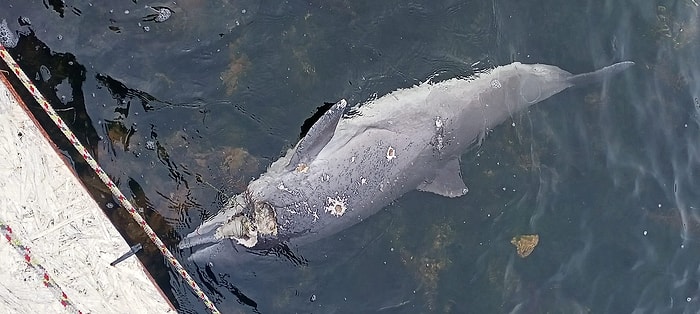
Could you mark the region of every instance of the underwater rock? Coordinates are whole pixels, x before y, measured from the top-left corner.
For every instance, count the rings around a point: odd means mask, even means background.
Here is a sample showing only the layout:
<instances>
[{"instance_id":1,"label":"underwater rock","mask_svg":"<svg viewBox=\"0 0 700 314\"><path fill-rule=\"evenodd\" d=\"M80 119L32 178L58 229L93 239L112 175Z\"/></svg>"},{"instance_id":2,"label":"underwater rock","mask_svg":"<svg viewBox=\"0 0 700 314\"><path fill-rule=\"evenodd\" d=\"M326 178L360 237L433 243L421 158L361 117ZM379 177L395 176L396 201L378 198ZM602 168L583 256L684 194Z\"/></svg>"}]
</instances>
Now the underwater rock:
<instances>
[{"instance_id":1,"label":"underwater rock","mask_svg":"<svg viewBox=\"0 0 700 314\"><path fill-rule=\"evenodd\" d=\"M536 234L532 235L524 235L516 236L512 238L511 243L516 247L517 253L522 259L530 255L538 244L539 240L539 236Z\"/></svg>"},{"instance_id":2,"label":"underwater rock","mask_svg":"<svg viewBox=\"0 0 700 314\"><path fill-rule=\"evenodd\" d=\"M232 95L236 90L238 86L239 79L244 75L246 71L251 65L249 60L247 56L239 51L235 43L229 44L230 56L230 61L227 67L221 74L220 78L225 86L227 95Z\"/></svg>"}]
</instances>

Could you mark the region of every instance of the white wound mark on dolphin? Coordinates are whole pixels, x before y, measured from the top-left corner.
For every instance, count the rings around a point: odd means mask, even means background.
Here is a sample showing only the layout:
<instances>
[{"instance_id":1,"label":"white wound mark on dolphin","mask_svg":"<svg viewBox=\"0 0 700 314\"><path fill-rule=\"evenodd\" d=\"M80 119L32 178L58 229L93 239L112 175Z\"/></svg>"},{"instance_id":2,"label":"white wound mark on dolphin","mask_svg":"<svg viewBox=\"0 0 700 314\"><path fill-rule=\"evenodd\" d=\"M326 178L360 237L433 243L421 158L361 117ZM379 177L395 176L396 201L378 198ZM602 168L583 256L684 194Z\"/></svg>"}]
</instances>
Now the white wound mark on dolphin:
<instances>
[{"instance_id":1,"label":"white wound mark on dolphin","mask_svg":"<svg viewBox=\"0 0 700 314\"><path fill-rule=\"evenodd\" d=\"M299 209L300 210L305 210L307 214L313 217L313 222L316 222L319 218L318 214L318 210L309 205L307 201L300 202L302 203L297 202L293 204L295 208ZM304 214L303 212L295 210L289 208L285 208L287 212L295 215L299 215Z\"/></svg>"},{"instance_id":2,"label":"white wound mark on dolphin","mask_svg":"<svg viewBox=\"0 0 700 314\"><path fill-rule=\"evenodd\" d=\"M387 160L392 161L390 160L397 158L395 149L391 146L389 146L387 150L386 155Z\"/></svg>"},{"instance_id":3,"label":"white wound mark on dolphin","mask_svg":"<svg viewBox=\"0 0 700 314\"><path fill-rule=\"evenodd\" d=\"M287 193L292 193L292 191L283 184L285 183L280 183L277 188L282 191L289 192Z\"/></svg>"},{"instance_id":4,"label":"white wound mark on dolphin","mask_svg":"<svg viewBox=\"0 0 700 314\"><path fill-rule=\"evenodd\" d=\"M295 169L296 172L299 173L307 173L309 169L309 166L305 163L299 163Z\"/></svg>"},{"instance_id":5,"label":"white wound mark on dolphin","mask_svg":"<svg viewBox=\"0 0 700 314\"><path fill-rule=\"evenodd\" d=\"M435 118L436 133L434 137L431 141L431 143L439 153L444 147L444 120L440 117L439 116Z\"/></svg>"},{"instance_id":6,"label":"white wound mark on dolphin","mask_svg":"<svg viewBox=\"0 0 700 314\"><path fill-rule=\"evenodd\" d=\"M146 21L153 21L157 23L161 23L166 21L171 17L173 13L172 9L166 7L160 6L154 6L156 7L151 7L149 8L156 12L154 13L146 16L141 20Z\"/></svg>"},{"instance_id":7,"label":"white wound mark on dolphin","mask_svg":"<svg viewBox=\"0 0 700 314\"><path fill-rule=\"evenodd\" d=\"M18 38L14 32L10 29L5 19L3 19L1 24L0 22L0 44L7 48L15 48L18 42Z\"/></svg>"},{"instance_id":8,"label":"white wound mark on dolphin","mask_svg":"<svg viewBox=\"0 0 700 314\"><path fill-rule=\"evenodd\" d=\"M157 9L157 11L158 15L155 17L154 21L157 22L164 22L169 19L172 15L172 10L168 8L164 7Z\"/></svg>"},{"instance_id":9,"label":"white wound mark on dolphin","mask_svg":"<svg viewBox=\"0 0 700 314\"><path fill-rule=\"evenodd\" d=\"M490 83L490 86L495 89L500 89L502 86L501 82L497 79L493 79Z\"/></svg>"},{"instance_id":10,"label":"white wound mark on dolphin","mask_svg":"<svg viewBox=\"0 0 700 314\"><path fill-rule=\"evenodd\" d=\"M360 179L360 184L363 185L367 184L367 182L366 178L362 177Z\"/></svg>"},{"instance_id":11,"label":"white wound mark on dolphin","mask_svg":"<svg viewBox=\"0 0 700 314\"><path fill-rule=\"evenodd\" d=\"M442 128L444 123L443 122L442 118L438 116L437 116L435 120L435 125L438 130Z\"/></svg>"},{"instance_id":12,"label":"white wound mark on dolphin","mask_svg":"<svg viewBox=\"0 0 700 314\"><path fill-rule=\"evenodd\" d=\"M336 199L329 197L328 198L328 206L325 207L325 211L330 213L334 216L339 217L343 215L346 211L347 207L345 203L346 199L341 197L339 197Z\"/></svg>"},{"instance_id":13,"label":"white wound mark on dolphin","mask_svg":"<svg viewBox=\"0 0 700 314\"><path fill-rule=\"evenodd\" d=\"M351 158L351 163L354 163L356 158L357 157L353 156Z\"/></svg>"}]
</instances>

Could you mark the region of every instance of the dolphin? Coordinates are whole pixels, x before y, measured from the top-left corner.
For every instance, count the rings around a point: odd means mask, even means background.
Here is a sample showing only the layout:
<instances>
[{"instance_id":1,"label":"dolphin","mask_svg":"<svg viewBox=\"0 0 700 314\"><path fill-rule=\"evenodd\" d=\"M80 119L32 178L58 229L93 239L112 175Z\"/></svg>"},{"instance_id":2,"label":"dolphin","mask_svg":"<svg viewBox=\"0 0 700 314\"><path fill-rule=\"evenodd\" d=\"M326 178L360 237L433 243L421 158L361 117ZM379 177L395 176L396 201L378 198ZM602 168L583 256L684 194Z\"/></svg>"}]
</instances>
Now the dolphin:
<instances>
[{"instance_id":1,"label":"dolphin","mask_svg":"<svg viewBox=\"0 0 700 314\"><path fill-rule=\"evenodd\" d=\"M435 83L425 82L409 88L400 89L365 103L346 113L347 103L344 99L333 105L310 129L300 141L258 178L250 182L245 191L229 199L218 213L180 241L179 248L202 247L191 256L195 259L207 259L226 254L222 246L234 246L235 250L266 250L285 243L293 243L300 246L337 233L366 219L406 193L415 189L452 198L465 195L469 190L461 177L460 156L471 146L482 141L490 129L500 124L513 114L573 86L599 82L632 66L633 62L628 61L613 64L590 73L574 75L553 65L512 63L469 78L454 78Z\"/></svg>"}]
</instances>

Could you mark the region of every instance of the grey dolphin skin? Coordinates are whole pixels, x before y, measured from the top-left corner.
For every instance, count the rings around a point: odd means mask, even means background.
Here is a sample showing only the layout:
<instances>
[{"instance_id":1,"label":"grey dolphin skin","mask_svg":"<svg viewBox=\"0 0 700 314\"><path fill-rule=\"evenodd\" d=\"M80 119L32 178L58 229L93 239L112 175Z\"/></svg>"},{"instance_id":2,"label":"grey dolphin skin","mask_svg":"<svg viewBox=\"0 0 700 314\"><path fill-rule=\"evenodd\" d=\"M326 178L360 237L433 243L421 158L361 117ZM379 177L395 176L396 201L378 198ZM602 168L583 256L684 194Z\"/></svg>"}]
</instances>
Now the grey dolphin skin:
<instances>
[{"instance_id":1,"label":"grey dolphin skin","mask_svg":"<svg viewBox=\"0 0 700 314\"><path fill-rule=\"evenodd\" d=\"M222 245L244 249L268 249L285 241L301 245L332 235L364 220L406 193L415 189L450 197L458 197L466 194L468 190L461 176L460 157L471 145L482 140L491 129L503 122L513 114L550 97L572 86L601 81L630 67L635 63L627 61L614 64L590 73L575 75L551 65L514 63L496 68L468 79L455 78L437 83L426 82L410 88L401 89L363 104L350 116L343 116L347 105L345 100L339 101L314 124L304 138L283 157L273 163L266 172L249 184L245 192L231 198L220 212L200 226L180 243L180 248L204 246L193 254L193 259L209 259L225 254Z\"/></svg>"}]
</instances>

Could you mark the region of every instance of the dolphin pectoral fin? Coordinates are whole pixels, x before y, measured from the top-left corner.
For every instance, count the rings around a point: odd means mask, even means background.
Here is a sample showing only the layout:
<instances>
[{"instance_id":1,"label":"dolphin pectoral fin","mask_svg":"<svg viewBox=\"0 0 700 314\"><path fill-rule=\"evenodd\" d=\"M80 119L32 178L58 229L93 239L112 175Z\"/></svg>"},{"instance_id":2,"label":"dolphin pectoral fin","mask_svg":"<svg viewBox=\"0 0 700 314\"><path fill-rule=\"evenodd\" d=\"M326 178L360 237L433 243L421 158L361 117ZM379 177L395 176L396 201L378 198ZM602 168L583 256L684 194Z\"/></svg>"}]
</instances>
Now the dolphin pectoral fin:
<instances>
[{"instance_id":1,"label":"dolphin pectoral fin","mask_svg":"<svg viewBox=\"0 0 700 314\"><path fill-rule=\"evenodd\" d=\"M425 181L420 185L418 186L418 190L433 193L450 198L462 196L466 194L469 191L461 177L461 172L458 159L455 158L451 160L442 168L438 170L435 177L429 181Z\"/></svg>"},{"instance_id":2,"label":"dolphin pectoral fin","mask_svg":"<svg viewBox=\"0 0 700 314\"><path fill-rule=\"evenodd\" d=\"M342 99L334 105L317 121L313 125L297 145L294 153L290 159L289 163L285 169L289 170L295 169L300 164L308 162L315 157L330 140L334 136L335 129L342 117L347 104L346 100Z\"/></svg>"}]
</instances>

